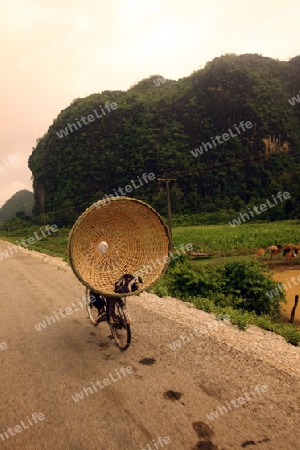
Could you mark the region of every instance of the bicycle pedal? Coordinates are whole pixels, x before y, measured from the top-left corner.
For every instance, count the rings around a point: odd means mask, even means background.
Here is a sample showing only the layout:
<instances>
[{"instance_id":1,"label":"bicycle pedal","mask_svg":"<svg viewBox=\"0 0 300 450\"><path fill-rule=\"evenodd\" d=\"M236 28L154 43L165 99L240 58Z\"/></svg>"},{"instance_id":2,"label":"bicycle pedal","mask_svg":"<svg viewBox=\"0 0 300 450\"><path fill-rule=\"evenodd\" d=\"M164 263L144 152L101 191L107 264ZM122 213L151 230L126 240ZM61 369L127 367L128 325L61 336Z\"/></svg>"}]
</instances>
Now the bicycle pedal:
<instances>
[{"instance_id":1,"label":"bicycle pedal","mask_svg":"<svg viewBox=\"0 0 300 450\"><path fill-rule=\"evenodd\" d=\"M97 320L99 321L102 321L107 320L107 317L105 312L104 312L100 314L99 315Z\"/></svg>"}]
</instances>

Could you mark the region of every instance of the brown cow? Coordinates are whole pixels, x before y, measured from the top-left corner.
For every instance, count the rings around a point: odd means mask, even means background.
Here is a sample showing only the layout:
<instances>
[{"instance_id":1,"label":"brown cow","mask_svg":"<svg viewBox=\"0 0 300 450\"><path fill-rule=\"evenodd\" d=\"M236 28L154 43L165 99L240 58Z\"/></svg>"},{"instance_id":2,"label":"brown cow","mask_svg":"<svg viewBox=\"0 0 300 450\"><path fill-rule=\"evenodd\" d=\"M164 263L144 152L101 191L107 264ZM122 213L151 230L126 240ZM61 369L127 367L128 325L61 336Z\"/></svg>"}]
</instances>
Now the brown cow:
<instances>
[{"instance_id":1,"label":"brown cow","mask_svg":"<svg viewBox=\"0 0 300 450\"><path fill-rule=\"evenodd\" d=\"M267 251L270 252L271 256L271 260L272 258L272 256L276 254L280 254L281 250L277 245L272 245L267 248Z\"/></svg>"},{"instance_id":2,"label":"brown cow","mask_svg":"<svg viewBox=\"0 0 300 450\"><path fill-rule=\"evenodd\" d=\"M284 244L283 251L283 256L285 256L289 253L293 253L294 252L294 248L295 248L294 244L286 244L285 246Z\"/></svg>"},{"instance_id":3,"label":"brown cow","mask_svg":"<svg viewBox=\"0 0 300 450\"><path fill-rule=\"evenodd\" d=\"M255 253L254 258L256 258L260 256L264 256L265 254L265 249L262 248L258 249Z\"/></svg>"},{"instance_id":4,"label":"brown cow","mask_svg":"<svg viewBox=\"0 0 300 450\"><path fill-rule=\"evenodd\" d=\"M296 256L294 252L293 251L289 251L291 252L286 253L286 261L289 262L291 261L291 258Z\"/></svg>"},{"instance_id":5,"label":"brown cow","mask_svg":"<svg viewBox=\"0 0 300 450\"><path fill-rule=\"evenodd\" d=\"M294 252L298 257L300 254L300 245L295 245L294 248Z\"/></svg>"}]
</instances>

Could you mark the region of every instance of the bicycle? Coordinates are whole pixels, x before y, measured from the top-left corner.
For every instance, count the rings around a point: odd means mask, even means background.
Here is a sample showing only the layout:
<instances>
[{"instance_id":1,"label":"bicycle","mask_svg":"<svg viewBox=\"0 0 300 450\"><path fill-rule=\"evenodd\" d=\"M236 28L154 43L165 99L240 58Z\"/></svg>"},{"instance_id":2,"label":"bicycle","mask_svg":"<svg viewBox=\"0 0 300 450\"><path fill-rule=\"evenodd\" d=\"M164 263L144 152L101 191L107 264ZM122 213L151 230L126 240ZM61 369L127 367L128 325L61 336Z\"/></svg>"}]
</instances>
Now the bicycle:
<instances>
[{"instance_id":1,"label":"bicycle","mask_svg":"<svg viewBox=\"0 0 300 450\"><path fill-rule=\"evenodd\" d=\"M120 196L95 202L80 215L74 224L69 234L68 245L70 266L78 279L86 288L86 306L89 319L94 326L98 326L100 322L106 320L110 327L111 333L119 350L125 350L129 347L131 339L130 319L126 310L126 298L131 295L138 295L159 279L165 272L170 259L169 254L171 250L171 238L168 228L158 213L149 205L140 200L124 196ZM90 292L96 292L104 302L106 315L101 318L96 307L90 299ZM143 279L142 285L137 284L136 289L132 289L135 282L131 277L139 279L140 274Z\"/></svg>"},{"instance_id":2,"label":"bicycle","mask_svg":"<svg viewBox=\"0 0 300 450\"><path fill-rule=\"evenodd\" d=\"M122 352L129 347L131 340L130 318L126 310L126 298L117 298L100 296L104 304L104 315L99 317L99 309L92 303L95 303L91 300L90 289L86 287L86 307L89 319L94 326L98 326L100 322L106 321L109 324L111 332L116 344Z\"/></svg>"}]
</instances>

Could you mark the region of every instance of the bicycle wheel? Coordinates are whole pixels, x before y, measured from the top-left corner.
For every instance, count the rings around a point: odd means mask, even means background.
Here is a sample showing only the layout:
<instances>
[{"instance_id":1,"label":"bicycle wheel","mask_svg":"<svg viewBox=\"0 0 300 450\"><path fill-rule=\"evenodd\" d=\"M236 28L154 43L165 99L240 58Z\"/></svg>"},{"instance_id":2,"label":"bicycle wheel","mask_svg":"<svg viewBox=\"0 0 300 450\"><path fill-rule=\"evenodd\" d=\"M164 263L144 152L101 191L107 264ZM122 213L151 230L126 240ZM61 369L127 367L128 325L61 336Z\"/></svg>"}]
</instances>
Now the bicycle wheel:
<instances>
[{"instance_id":1,"label":"bicycle wheel","mask_svg":"<svg viewBox=\"0 0 300 450\"><path fill-rule=\"evenodd\" d=\"M88 317L93 325L96 326L99 324L99 314L98 310L93 304L91 301L90 293L90 289L88 288L86 288L86 307L88 315Z\"/></svg>"},{"instance_id":2,"label":"bicycle wheel","mask_svg":"<svg viewBox=\"0 0 300 450\"><path fill-rule=\"evenodd\" d=\"M128 315L125 310L126 306L122 299L115 300L114 314L109 316L109 323L111 332L117 346L123 351L129 347L131 340L130 320ZM111 322L113 318L113 323Z\"/></svg>"}]
</instances>

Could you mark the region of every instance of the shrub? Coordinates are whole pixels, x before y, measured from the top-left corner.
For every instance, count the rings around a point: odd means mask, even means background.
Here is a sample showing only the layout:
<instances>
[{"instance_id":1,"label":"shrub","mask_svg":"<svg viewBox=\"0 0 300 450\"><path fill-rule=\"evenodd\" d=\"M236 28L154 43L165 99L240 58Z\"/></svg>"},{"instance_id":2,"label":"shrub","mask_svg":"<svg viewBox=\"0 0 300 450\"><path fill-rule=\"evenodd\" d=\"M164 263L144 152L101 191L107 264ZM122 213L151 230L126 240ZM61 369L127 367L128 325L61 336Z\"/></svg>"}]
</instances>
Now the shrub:
<instances>
[{"instance_id":1,"label":"shrub","mask_svg":"<svg viewBox=\"0 0 300 450\"><path fill-rule=\"evenodd\" d=\"M212 266L206 265L201 268L201 272L197 272L193 269L188 261L185 259L183 263L179 263L173 267L168 271L169 277L169 288L172 295L185 297L188 296L194 296L209 297L210 293L221 289L224 284L221 277Z\"/></svg>"},{"instance_id":2,"label":"shrub","mask_svg":"<svg viewBox=\"0 0 300 450\"><path fill-rule=\"evenodd\" d=\"M250 261L234 262L228 263L223 266L215 267L211 265L203 265L198 273L191 266L189 261L186 259L175 264L168 269L168 289L170 295L185 299L188 297L199 297L206 298L213 301L216 306L223 307L229 306L236 309L249 312L254 312L259 315L264 314L268 314L275 317L279 314L280 308L280 302L285 302L285 295L284 291L280 292L274 296L267 295L279 285L272 279L270 271L262 268L257 261Z\"/></svg>"},{"instance_id":3,"label":"shrub","mask_svg":"<svg viewBox=\"0 0 300 450\"><path fill-rule=\"evenodd\" d=\"M224 295L231 295L235 298L239 298L238 305L233 306L250 312L255 311L257 315L268 314L272 316L278 315L280 310L280 302L285 302L285 296L284 292L278 292L276 296L269 296L270 291L275 290L278 284L271 276L271 271L262 268L257 261L247 261L239 262L237 261L226 264L220 269L227 283L223 289Z\"/></svg>"}]
</instances>

